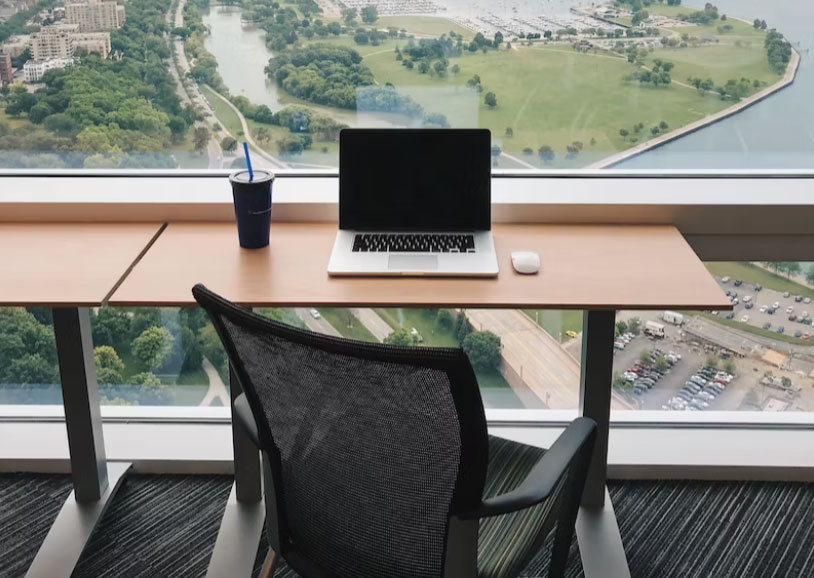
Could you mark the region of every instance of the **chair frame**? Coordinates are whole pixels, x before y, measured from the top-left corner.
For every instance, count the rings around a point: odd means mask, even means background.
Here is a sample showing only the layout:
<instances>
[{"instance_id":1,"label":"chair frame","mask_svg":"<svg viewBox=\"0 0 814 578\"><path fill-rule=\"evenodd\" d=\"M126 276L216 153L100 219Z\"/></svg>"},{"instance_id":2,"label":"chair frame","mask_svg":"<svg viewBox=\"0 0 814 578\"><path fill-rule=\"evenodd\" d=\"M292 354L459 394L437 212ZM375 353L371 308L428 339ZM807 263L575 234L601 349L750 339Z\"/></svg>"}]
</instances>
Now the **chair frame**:
<instances>
[{"instance_id":1,"label":"chair frame","mask_svg":"<svg viewBox=\"0 0 814 578\"><path fill-rule=\"evenodd\" d=\"M478 578L478 542L479 522L483 518L516 512L537 505L553 495L563 478L567 476L564 498L557 519L557 525L549 571L550 578L561 578L564 574L571 542L596 435L596 423L588 418L580 417L573 421L531 469L524 480L512 491L482 501L474 508L451 514L448 520L442 578ZM266 531L270 549L261 574L263 578L272 575L281 554L279 530L278 495L275 489L273 466L273 444L263 443L267 433L260 432L246 387L232 403L232 416L261 452L266 514ZM232 374L242 386L244 378L240 363L220 321L209 309L217 309L222 314L238 315L245 320L279 329L282 325L236 305L213 293L201 285L193 287L193 294L200 305L206 309L224 345L230 362L236 370ZM339 344L365 348L372 344L318 335L329 344ZM317 336L311 332L284 326L287 331ZM541 532L540 543L548 532ZM476 380L470 366L471 380ZM396 351L403 349L384 346Z\"/></svg>"}]
</instances>

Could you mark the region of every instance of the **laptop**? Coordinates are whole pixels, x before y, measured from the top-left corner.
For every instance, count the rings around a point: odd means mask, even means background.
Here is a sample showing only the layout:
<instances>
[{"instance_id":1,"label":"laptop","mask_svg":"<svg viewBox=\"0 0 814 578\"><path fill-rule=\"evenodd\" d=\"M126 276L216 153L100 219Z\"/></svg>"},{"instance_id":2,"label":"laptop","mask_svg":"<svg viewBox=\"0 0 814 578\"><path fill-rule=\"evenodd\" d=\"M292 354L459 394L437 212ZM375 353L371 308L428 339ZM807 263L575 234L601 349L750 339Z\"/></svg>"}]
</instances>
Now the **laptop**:
<instances>
[{"instance_id":1,"label":"laptop","mask_svg":"<svg viewBox=\"0 0 814 578\"><path fill-rule=\"evenodd\" d=\"M491 135L486 129L345 129L340 132L339 177L339 228L328 267L329 275L418 275L492 277L498 275L498 264L491 230Z\"/></svg>"}]
</instances>

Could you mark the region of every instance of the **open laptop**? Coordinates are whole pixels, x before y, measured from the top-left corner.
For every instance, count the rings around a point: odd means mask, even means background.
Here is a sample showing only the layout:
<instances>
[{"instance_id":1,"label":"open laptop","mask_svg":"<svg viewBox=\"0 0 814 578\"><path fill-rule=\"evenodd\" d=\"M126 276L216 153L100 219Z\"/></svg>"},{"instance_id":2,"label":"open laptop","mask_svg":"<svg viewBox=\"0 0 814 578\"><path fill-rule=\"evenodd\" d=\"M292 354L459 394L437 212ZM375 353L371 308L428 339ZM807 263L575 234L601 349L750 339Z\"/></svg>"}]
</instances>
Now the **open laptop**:
<instances>
[{"instance_id":1,"label":"open laptop","mask_svg":"<svg viewBox=\"0 0 814 578\"><path fill-rule=\"evenodd\" d=\"M339 229L328 267L330 275L425 275L448 276L497 276L498 266L491 230L491 139L489 130L477 129L343 129L340 134L339 187Z\"/></svg>"}]
</instances>

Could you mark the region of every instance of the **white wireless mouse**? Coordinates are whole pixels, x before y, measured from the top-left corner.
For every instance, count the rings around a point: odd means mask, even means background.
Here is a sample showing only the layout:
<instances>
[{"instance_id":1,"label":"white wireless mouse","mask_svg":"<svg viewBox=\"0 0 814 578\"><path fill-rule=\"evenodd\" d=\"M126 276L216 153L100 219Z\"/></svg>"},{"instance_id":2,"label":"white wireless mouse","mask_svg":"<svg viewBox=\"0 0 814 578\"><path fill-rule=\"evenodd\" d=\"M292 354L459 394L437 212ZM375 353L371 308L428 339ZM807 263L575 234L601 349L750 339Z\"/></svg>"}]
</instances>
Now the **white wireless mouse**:
<instances>
[{"instance_id":1,"label":"white wireless mouse","mask_svg":"<svg viewBox=\"0 0 814 578\"><path fill-rule=\"evenodd\" d=\"M540 260L539 256L536 252L528 251L515 251L511 253L512 265L516 272L523 274L533 274L538 272L540 268Z\"/></svg>"}]
</instances>

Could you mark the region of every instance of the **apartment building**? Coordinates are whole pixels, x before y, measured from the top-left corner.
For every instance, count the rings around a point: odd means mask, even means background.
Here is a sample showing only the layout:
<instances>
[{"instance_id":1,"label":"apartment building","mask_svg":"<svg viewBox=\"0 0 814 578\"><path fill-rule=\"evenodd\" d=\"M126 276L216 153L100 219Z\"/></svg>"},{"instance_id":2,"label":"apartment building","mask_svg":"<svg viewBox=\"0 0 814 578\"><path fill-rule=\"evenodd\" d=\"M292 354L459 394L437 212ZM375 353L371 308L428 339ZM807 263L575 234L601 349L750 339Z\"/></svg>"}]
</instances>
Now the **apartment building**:
<instances>
[{"instance_id":1,"label":"apartment building","mask_svg":"<svg viewBox=\"0 0 814 578\"><path fill-rule=\"evenodd\" d=\"M79 25L79 32L91 32L121 28L125 20L125 7L119 5L114 1L89 0L88 2L66 4L66 23Z\"/></svg>"},{"instance_id":2,"label":"apartment building","mask_svg":"<svg viewBox=\"0 0 814 578\"><path fill-rule=\"evenodd\" d=\"M13 75L13 70L11 60L11 55L4 51L0 50L0 85L7 85L12 83Z\"/></svg>"},{"instance_id":3,"label":"apartment building","mask_svg":"<svg viewBox=\"0 0 814 578\"><path fill-rule=\"evenodd\" d=\"M60 69L72 66L74 62L72 58L59 58L47 60L30 60L23 65L24 82L29 83L39 82L47 71L54 69Z\"/></svg>"},{"instance_id":4,"label":"apartment building","mask_svg":"<svg viewBox=\"0 0 814 578\"><path fill-rule=\"evenodd\" d=\"M59 25L43 27L39 32L31 35L30 44L30 49L33 60L38 61L54 59L68 59L73 57L76 46L74 39L74 35L78 29L77 25Z\"/></svg>"},{"instance_id":5,"label":"apartment building","mask_svg":"<svg viewBox=\"0 0 814 578\"><path fill-rule=\"evenodd\" d=\"M73 38L74 44L77 49L83 49L90 53L94 53L98 54L103 58L107 58L111 50L111 40L109 32L100 32L80 33L82 32L73 34Z\"/></svg>"}]
</instances>

